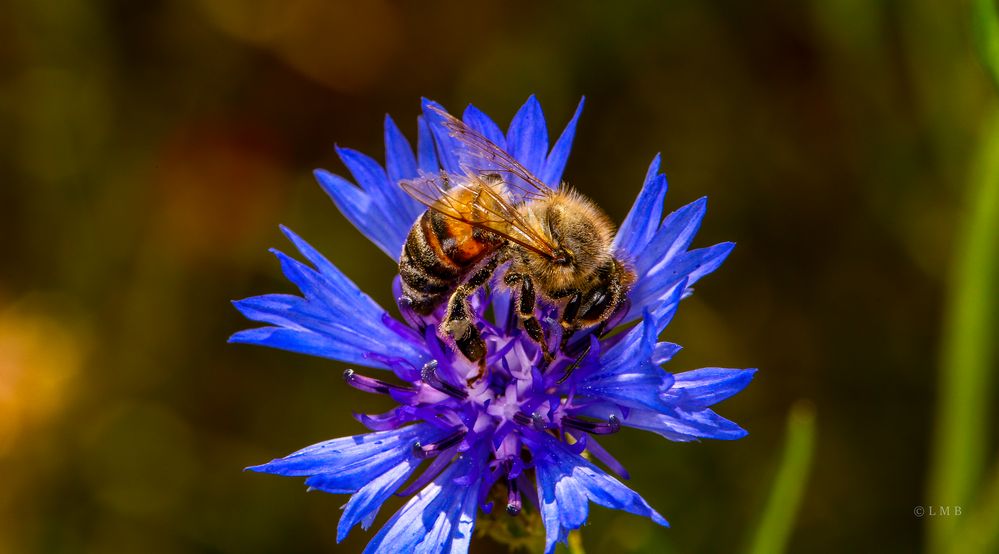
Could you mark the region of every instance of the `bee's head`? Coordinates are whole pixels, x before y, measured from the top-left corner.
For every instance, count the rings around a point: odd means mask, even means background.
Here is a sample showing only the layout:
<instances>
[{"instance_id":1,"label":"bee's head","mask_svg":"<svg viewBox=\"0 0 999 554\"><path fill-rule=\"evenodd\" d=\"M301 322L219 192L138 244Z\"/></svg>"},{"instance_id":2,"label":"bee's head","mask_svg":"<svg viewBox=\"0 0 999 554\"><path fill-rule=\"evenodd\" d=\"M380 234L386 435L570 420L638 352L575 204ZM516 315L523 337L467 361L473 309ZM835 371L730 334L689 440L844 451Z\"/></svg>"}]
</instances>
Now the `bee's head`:
<instances>
[{"instance_id":1,"label":"bee's head","mask_svg":"<svg viewBox=\"0 0 999 554\"><path fill-rule=\"evenodd\" d=\"M536 218L553 248L549 255L532 254L528 265L544 290L555 290L578 287L591 278L599 267L603 266L610 260L613 228L599 209L586 199L573 192L562 189L543 205L536 206Z\"/></svg>"}]
</instances>

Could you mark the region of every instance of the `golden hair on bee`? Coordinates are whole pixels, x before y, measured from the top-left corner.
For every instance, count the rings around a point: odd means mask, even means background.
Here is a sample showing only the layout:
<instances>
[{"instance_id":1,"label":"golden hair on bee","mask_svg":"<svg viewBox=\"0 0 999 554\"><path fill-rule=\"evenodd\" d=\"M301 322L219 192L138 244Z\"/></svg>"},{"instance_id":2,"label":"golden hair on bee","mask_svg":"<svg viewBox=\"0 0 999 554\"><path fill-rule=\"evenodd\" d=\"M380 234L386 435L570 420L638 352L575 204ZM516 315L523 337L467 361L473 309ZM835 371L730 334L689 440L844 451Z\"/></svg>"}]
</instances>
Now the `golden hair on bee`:
<instances>
[{"instance_id":1,"label":"golden hair on bee","mask_svg":"<svg viewBox=\"0 0 999 554\"><path fill-rule=\"evenodd\" d=\"M522 204L521 211L525 221L557 248L563 260L546 257L529 250L523 250L521 258L526 265L525 272L536 278L538 287L542 293L586 286L592 280L597 270L611 262L614 227L610 220L596 204L573 189L563 186L545 197Z\"/></svg>"}]
</instances>

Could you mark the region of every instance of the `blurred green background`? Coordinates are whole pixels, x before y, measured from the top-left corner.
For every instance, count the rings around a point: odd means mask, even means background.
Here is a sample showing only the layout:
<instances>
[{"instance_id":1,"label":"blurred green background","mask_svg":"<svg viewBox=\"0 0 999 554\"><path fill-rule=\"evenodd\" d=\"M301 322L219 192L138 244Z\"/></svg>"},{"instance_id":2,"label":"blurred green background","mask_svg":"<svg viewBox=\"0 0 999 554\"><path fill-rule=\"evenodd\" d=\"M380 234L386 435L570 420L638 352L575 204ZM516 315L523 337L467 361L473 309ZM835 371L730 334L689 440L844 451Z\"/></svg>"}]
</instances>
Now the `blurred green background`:
<instances>
[{"instance_id":1,"label":"blurred green background","mask_svg":"<svg viewBox=\"0 0 999 554\"><path fill-rule=\"evenodd\" d=\"M306 492L300 481L240 471L327 438L362 432L350 411L384 411L391 403L345 387L338 363L224 342L230 333L249 326L227 302L255 294L290 291L267 247L289 248L276 227L283 222L317 246L379 302L390 307L394 264L347 223L311 178L316 166L346 174L331 148L336 143L382 157L382 116L390 112L412 140L421 95L456 109L473 102L504 125L529 94L538 93L554 134L565 124L582 94L588 98L565 177L621 222L658 150L671 184L669 210L708 194L709 214L695 246L734 239L739 245L724 267L700 283L665 336L686 347L667 367L675 372L706 366L761 368L750 388L718 409L751 432L741 441L677 444L631 430L602 441L633 472L630 484L673 523L668 531L632 516L595 507L582 538L588 552L730 552L745 546L765 504L780 456L789 407L800 398L812 402L818 420L814 463L788 547L795 552L836 552L876 544L880 552L922 550L928 518L914 517L913 507L947 502L927 497L947 290L957 236L970 207L966 193L981 129L996 107L986 74L975 59L967 3L923 0L584 2L401 3L318 0L49 1L6 0L0 28L0 552L355 552L372 536L359 530L335 547L335 524L345 497ZM975 428L982 451L995 452L995 429ZM483 540L472 551L505 551ZM402 503L393 499L377 525Z\"/></svg>"}]
</instances>

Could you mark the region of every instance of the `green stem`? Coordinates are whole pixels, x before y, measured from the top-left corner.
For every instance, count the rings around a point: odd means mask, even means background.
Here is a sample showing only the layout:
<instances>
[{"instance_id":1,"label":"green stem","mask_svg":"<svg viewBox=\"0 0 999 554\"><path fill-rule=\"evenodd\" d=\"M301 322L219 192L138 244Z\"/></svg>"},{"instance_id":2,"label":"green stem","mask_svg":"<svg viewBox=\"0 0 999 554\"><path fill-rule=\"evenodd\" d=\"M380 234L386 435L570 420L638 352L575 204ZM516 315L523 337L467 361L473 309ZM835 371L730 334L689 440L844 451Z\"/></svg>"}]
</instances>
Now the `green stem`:
<instances>
[{"instance_id":1,"label":"green stem","mask_svg":"<svg viewBox=\"0 0 999 554\"><path fill-rule=\"evenodd\" d=\"M962 510L962 515L968 519L962 526L962 533L954 537L955 541L950 548L951 554L971 554L981 552L996 552L999 548L999 462L993 468L989 482L982 491L979 501L973 506Z\"/></svg>"},{"instance_id":2,"label":"green stem","mask_svg":"<svg viewBox=\"0 0 999 554\"><path fill-rule=\"evenodd\" d=\"M967 212L958 231L944 326L934 447L927 504L943 506L960 506L962 510L985 509L991 502L985 501L975 504L986 461L986 454L989 393L995 353L997 294L999 290L999 143L999 119L993 114L985 120L981 141L971 170L966 205ZM971 4L977 53L994 86L999 90L999 13L993 0L974 0ZM928 520L929 552L940 553L959 549L958 542L964 539L962 518L936 517Z\"/></svg>"},{"instance_id":3,"label":"green stem","mask_svg":"<svg viewBox=\"0 0 999 554\"><path fill-rule=\"evenodd\" d=\"M582 538L581 534L579 530L575 530L570 532L567 539L568 547L569 554L585 554L585 551L583 547Z\"/></svg>"},{"instance_id":4,"label":"green stem","mask_svg":"<svg viewBox=\"0 0 999 554\"><path fill-rule=\"evenodd\" d=\"M994 86L999 87L999 13L993 0L973 0L972 9L972 16L975 44L980 60L989 74Z\"/></svg>"},{"instance_id":5,"label":"green stem","mask_svg":"<svg viewBox=\"0 0 999 554\"><path fill-rule=\"evenodd\" d=\"M943 337L934 447L927 505L971 507L984 472L986 457L988 406L996 336L996 300L999 296L999 161L999 120L993 113L987 120L972 172L966 214L959 229ZM954 537L962 518L935 517L927 520L930 552L946 552Z\"/></svg>"},{"instance_id":6,"label":"green stem","mask_svg":"<svg viewBox=\"0 0 999 554\"><path fill-rule=\"evenodd\" d=\"M752 542L747 552L751 554L777 554L785 550L798 511L809 474L816 441L815 414L813 406L809 402L799 401L792 406L788 416L785 444L779 467L765 507Z\"/></svg>"}]
</instances>

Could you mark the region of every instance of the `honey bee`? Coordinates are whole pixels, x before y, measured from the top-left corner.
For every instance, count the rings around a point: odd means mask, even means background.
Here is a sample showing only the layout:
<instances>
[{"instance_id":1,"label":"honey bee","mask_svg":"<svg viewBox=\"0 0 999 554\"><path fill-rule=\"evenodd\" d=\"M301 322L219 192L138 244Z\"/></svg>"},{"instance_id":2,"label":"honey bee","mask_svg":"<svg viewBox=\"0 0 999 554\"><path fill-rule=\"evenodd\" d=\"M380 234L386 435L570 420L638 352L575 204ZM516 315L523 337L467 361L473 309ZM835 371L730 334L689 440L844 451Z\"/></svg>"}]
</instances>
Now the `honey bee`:
<instances>
[{"instance_id":1,"label":"honey bee","mask_svg":"<svg viewBox=\"0 0 999 554\"><path fill-rule=\"evenodd\" d=\"M535 314L539 298L558 307L558 318L562 328L561 351L576 331L595 326L599 335L609 320L627 301L627 294L636 277L633 270L613 253L614 228L609 219L593 202L565 185L554 191L495 143L448 113L435 109L446 127L474 159L483 161L489 168L476 170L466 168L463 176L444 173L399 182L402 189L428 207L409 232L399 263L403 295L399 300L425 316L446 302L446 310L438 331L451 339L469 361L483 363L487 347L472 319L469 297L491 280L499 267L506 267L498 284L511 289L516 313L529 337L540 345L546 363L553 360L544 331Z\"/></svg>"}]
</instances>

